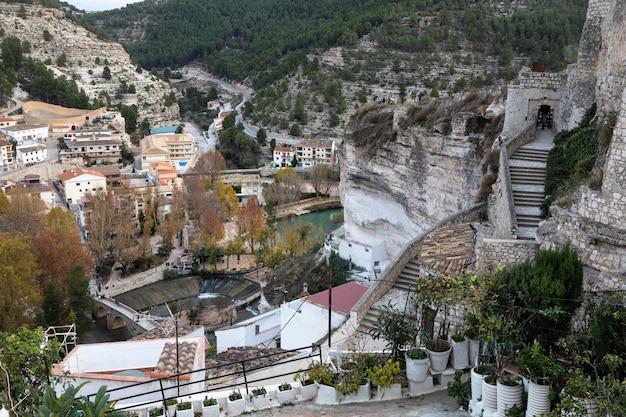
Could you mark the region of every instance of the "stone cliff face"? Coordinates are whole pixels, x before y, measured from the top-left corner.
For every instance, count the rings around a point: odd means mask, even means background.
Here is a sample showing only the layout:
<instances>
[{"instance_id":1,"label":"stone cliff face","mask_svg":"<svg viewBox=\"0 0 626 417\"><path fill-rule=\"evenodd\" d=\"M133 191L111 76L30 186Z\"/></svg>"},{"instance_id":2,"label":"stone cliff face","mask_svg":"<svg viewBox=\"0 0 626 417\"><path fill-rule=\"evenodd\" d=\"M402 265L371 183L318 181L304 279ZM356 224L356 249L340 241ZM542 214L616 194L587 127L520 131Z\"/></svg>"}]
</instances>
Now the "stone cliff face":
<instances>
[{"instance_id":1,"label":"stone cliff face","mask_svg":"<svg viewBox=\"0 0 626 417\"><path fill-rule=\"evenodd\" d=\"M4 28L7 36L15 36L22 41L30 43L30 51L24 54L25 58L31 57L42 62L48 62L48 66L57 77L62 76L75 80L79 88L84 90L91 99L99 98L106 102L106 95L110 98L111 104L137 105L139 113L139 122L146 116L152 126L177 122L180 118L180 113L177 103L165 107L163 97L173 91L168 84L146 71L138 72L130 57L118 43L102 41L94 34L75 24L64 16L59 10L26 5L0 3L0 27ZM118 93L121 82L126 81L127 86L134 85L137 93L129 94ZM107 80L103 76L104 66L110 69L111 78ZM62 65L58 65L58 58L65 54L66 62ZM26 15L20 17L19 12L21 5L26 9Z\"/></svg>"},{"instance_id":2,"label":"stone cliff face","mask_svg":"<svg viewBox=\"0 0 626 417\"><path fill-rule=\"evenodd\" d=\"M343 146L341 185L346 237L350 240L373 245L385 240L388 258L395 256L406 243L447 217L472 206L475 202L483 172L480 164L487 148L491 146L495 134L501 121L500 114L484 111L492 97L480 92L474 110L467 110L467 97L460 96L446 100L430 99L419 103L388 106L373 104L364 106L353 115L347 129Z\"/></svg>"}]
</instances>

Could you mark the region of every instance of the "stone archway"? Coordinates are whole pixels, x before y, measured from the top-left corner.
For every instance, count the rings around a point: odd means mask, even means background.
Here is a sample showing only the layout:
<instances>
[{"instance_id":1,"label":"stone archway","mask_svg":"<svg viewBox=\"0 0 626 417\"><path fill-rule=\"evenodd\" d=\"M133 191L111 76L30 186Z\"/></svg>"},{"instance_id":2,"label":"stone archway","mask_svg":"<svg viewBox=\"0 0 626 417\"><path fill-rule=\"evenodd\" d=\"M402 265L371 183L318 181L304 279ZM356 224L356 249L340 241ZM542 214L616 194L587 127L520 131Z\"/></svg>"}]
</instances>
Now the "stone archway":
<instances>
[{"instance_id":1,"label":"stone archway","mask_svg":"<svg viewBox=\"0 0 626 417\"><path fill-rule=\"evenodd\" d=\"M116 315L112 321L110 323L109 328L112 330L118 329L124 327L125 327L126 323L124 319L118 315Z\"/></svg>"}]
</instances>

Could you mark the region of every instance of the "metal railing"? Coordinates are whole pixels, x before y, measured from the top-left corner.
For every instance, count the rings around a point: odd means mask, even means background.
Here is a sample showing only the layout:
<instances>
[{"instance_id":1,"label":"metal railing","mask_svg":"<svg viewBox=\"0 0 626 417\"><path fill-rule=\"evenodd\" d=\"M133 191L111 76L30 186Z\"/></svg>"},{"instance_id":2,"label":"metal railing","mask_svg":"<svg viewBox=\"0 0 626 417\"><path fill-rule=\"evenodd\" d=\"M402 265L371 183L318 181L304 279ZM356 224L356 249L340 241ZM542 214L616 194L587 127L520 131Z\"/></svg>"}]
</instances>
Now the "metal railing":
<instances>
[{"instance_id":1,"label":"metal railing","mask_svg":"<svg viewBox=\"0 0 626 417\"><path fill-rule=\"evenodd\" d=\"M322 350L319 344L247 358L237 361L208 367L183 373L174 374L168 377L154 378L147 381L107 390L110 399L117 401L116 410L134 409L152 405L160 401L165 405L165 400L190 396L196 394L206 394L212 392L245 389L246 394L250 394L250 387L258 386L258 383L286 376L297 374L307 368L308 362L313 358L322 362ZM297 353L297 355L280 360L269 360L270 364L264 365L256 365L249 362L287 355L291 353ZM277 368L281 367L284 369L265 377L256 377L255 374L265 369ZM283 365L296 362L307 362L306 366L301 367L294 371ZM97 393L91 393L80 397L93 401ZM202 374L202 378L192 378L198 374ZM195 388L202 382L202 389ZM158 383L158 388L149 387ZM307 349L311 352L303 354ZM124 390L130 393L124 395ZM155 394L159 394L157 400Z\"/></svg>"}]
</instances>

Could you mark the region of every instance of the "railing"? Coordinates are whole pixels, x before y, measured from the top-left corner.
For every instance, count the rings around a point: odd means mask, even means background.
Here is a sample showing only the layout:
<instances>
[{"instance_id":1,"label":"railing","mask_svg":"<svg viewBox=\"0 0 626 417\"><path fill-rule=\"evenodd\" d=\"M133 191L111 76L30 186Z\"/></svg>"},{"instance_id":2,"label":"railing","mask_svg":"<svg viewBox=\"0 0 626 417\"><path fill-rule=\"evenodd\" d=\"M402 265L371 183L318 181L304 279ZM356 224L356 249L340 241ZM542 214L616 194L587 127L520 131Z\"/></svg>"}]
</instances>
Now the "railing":
<instances>
[{"instance_id":1,"label":"railing","mask_svg":"<svg viewBox=\"0 0 626 417\"><path fill-rule=\"evenodd\" d=\"M147 381L107 390L110 399L117 401L116 410L136 409L160 402L185 396L241 388L245 388L246 394L250 394L250 386L254 387L258 383L290 375L294 375L307 367L309 361L313 358L323 362L321 346L313 343L313 345L244 359L239 361L214 366L161 378L153 378ZM270 361L269 365L254 365L249 362L285 355L296 352L298 355L287 359ZM275 368L279 366L284 369L265 377L256 378L254 374L265 369ZM307 363L295 371L287 369L284 365L303 361ZM96 393L81 396L89 400L94 400ZM193 375L202 374L201 378L194 379ZM202 383L202 389L197 389L198 383ZM156 382L158 389L151 388ZM311 351L303 356L302 351Z\"/></svg>"}]
</instances>

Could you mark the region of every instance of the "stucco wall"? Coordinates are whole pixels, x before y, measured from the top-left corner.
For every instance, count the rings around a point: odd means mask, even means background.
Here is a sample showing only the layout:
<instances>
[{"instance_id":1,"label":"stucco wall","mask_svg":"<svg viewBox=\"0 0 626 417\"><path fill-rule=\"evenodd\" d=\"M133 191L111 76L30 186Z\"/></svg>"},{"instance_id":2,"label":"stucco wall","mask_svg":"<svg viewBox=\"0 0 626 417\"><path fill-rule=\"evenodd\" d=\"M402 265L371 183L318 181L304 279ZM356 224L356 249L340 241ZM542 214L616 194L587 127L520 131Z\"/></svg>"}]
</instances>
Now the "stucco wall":
<instances>
[{"instance_id":1,"label":"stucco wall","mask_svg":"<svg viewBox=\"0 0 626 417\"><path fill-rule=\"evenodd\" d=\"M50 125L52 132L57 133L65 132L71 130L72 126L81 127L85 125L87 119L92 120L101 115L106 113L106 106L95 110L90 110L67 108L40 102L30 101L23 104L24 119L26 123Z\"/></svg>"}]
</instances>

